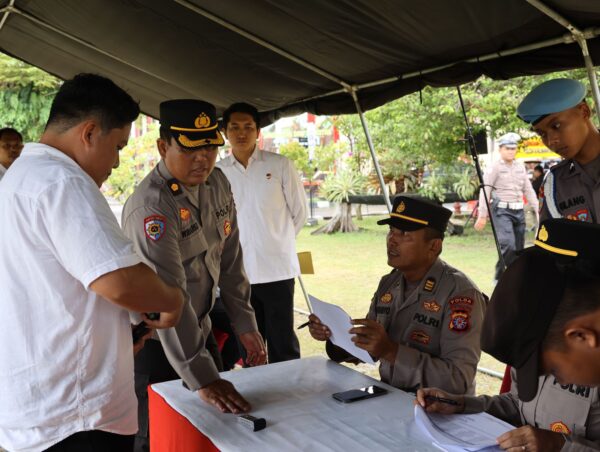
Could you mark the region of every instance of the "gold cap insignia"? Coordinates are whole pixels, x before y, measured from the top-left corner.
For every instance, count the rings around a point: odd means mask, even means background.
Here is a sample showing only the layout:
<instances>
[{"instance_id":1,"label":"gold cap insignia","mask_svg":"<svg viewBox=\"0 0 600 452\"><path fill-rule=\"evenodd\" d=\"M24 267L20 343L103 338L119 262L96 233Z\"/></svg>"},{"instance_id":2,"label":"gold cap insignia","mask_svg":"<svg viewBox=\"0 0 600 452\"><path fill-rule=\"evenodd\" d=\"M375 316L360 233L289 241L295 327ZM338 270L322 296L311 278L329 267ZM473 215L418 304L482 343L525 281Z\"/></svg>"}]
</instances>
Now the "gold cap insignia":
<instances>
[{"instance_id":1,"label":"gold cap insignia","mask_svg":"<svg viewBox=\"0 0 600 452\"><path fill-rule=\"evenodd\" d=\"M211 122L210 118L204 113L202 113L195 119L194 123L195 127L199 129L203 129L209 127L211 123Z\"/></svg>"},{"instance_id":2,"label":"gold cap insignia","mask_svg":"<svg viewBox=\"0 0 600 452\"><path fill-rule=\"evenodd\" d=\"M540 228L540 229L538 233L538 239L542 241L542 242L546 242L548 240L549 236L549 234L544 225Z\"/></svg>"},{"instance_id":3,"label":"gold cap insignia","mask_svg":"<svg viewBox=\"0 0 600 452\"><path fill-rule=\"evenodd\" d=\"M396 212L400 213L404 211L406 207L404 201L402 201L398 206L396 210Z\"/></svg>"}]
</instances>

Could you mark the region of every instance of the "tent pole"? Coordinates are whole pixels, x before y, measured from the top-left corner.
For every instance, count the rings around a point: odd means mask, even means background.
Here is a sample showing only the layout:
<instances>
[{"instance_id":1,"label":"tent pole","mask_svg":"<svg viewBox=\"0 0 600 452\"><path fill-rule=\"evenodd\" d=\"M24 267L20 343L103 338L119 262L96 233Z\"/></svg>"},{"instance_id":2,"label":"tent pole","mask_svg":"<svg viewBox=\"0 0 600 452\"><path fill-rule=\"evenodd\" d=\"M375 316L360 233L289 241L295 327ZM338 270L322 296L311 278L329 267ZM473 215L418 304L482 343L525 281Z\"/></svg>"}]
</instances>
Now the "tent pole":
<instances>
[{"instance_id":1,"label":"tent pole","mask_svg":"<svg viewBox=\"0 0 600 452\"><path fill-rule=\"evenodd\" d=\"M1 20L0 21L0 29L1 31L6 22L9 15L12 11L12 9L14 6L15 0L10 0L9 4L4 8L2 10L4 14L3 15Z\"/></svg>"},{"instance_id":2,"label":"tent pole","mask_svg":"<svg viewBox=\"0 0 600 452\"><path fill-rule=\"evenodd\" d=\"M483 190L484 200L488 211L488 215L493 234L498 255L503 268L506 269L506 263L502 254L495 226L490 203L488 198L480 165L475 142L466 112L461 91L460 86L457 86L457 91L466 128L467 138L470 152L474 162L477 175L480 185L480 190Z\"/></svg>"},{"instance_id":3,"label":"tent pole","mask_svg":"<svg viewBox=\"0 0 600 452\"><path fill-rule=\"evenodd\" d=\"M596 113L600 121L600 92L598 87L598 83L594 67L587 44L587 39L591 37L587 31L581 30L564 17L539 0L526 0L528 3L554 20L564 27L568 29L571 34L580 47L582 52L589 80L596 108Z\"/></svg>"},{"instance_id":4,"label":"tent pole","mask_svg":"<svg viewBox=\"0 0 600 452\"><path fill-rule=\"evenodd\" d=\"M355 89L352 89L350 93L354 101L367 141L367 142L375 168L378 177L382 192L388 212L392 212L392 207L387 189L381 170L377 156L375 152L374 147L369 130L365 117L359 102L357 94Z\"/></svg>"}]
</instances>

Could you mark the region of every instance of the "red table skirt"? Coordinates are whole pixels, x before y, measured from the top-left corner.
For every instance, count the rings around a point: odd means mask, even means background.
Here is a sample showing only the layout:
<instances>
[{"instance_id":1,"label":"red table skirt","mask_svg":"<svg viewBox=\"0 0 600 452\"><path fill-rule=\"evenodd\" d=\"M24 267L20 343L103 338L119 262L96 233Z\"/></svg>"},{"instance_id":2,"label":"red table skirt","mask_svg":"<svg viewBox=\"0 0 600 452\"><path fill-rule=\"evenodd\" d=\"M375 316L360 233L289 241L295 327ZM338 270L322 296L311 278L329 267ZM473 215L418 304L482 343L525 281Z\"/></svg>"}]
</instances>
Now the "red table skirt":
<instances>
[{"instance_id":1,"label":"red table skirt","mask_svg":"<svg viewBox=\"0 0 600 452\"><path fill-rule=\"evenodd\" d=\"M148 386L149 412L150 448L150 452L213 452L218 450L210 440L199 431L183 416L176 411L158 394Z\"/></svg>"}]
</instances>

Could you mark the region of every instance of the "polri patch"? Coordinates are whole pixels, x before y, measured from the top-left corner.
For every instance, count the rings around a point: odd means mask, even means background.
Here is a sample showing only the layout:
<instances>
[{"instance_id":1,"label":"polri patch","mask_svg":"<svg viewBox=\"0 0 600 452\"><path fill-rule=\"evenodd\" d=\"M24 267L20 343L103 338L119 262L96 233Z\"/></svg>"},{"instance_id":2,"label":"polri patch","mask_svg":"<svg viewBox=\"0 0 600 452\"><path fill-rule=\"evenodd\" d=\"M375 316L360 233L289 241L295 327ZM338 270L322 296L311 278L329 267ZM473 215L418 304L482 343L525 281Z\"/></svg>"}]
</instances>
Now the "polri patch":
<instances>
[{"instance_id":1,"label":"polri patch","mask_svg":"<svg viewBox=\"0 0 600 452\"><path fill-rule=\"evenodd\" d=\"M152 215L144 219L144 228L146 237L153 241L157 241L163 236L166 229L166 217L159 215Z\"/></svg>"},{"instance_id":2,"label":"polri patch","mask_svg":"<svg viewBox=\"0 0 600 452\"><path fill-rule=\"evenodd\" d=\"M553 432L564 434L571 434L571 431L566 424L561 421L557 421L550 424L550 430Z\"/></svg>"},{"instance_id":3,"label":"polri patch","mask_svg":"<svg viewBox=\"0 0 600 452\"><path fill-rule=\"evenodd\" d=\"M450 321L448 326L451 331L460 332L464 332L470 329L470 316L468 312L463 310L454 310L451 314Z\"/></svg>"},{"instance_id":4,"label":"polri patch","mask_svg":"<svg viewBox=\"0 0 600 452\"><path fill-rule=\"evenodd\" d=\"M469 297L455 297L450 300L449 301L450 306L461 305L473 305L473 299Z\"/></svg>"},{"instance_id":5,"label":"polri patch","mask_svg":"<svg viewBox=\"0 0 600 452\"><path fill-rule=\"evenodd\" d=\"M392 301L392 296L390 292L383 294L380 298L381 303L388 304Z\"/></svg>"},{"instance_id":6,"label":"polri patch","mask_svg":"<svg viewBox=\"0 0 600 452\"><path fill-rule=\"evenodd\" d=\"M232 226L231 228L231 223L229 220L225 220L223 224L223 229L225 237L227 237L231 234Z\"/></svg>"},{"instance_id":7,"label":"polri patch","mask_svg":"<svg viewBox=\"0 0 600 452\"><path fill-rule=\"evenodd\" d=\"M426 345L430 343L431 338L425 331L421 330L415 330L410 333L410 340Z\"/></svg>"},{"instance_id":8,"label":"polri patch","mask_svg":"<svg viewBox=\"0 0 600 452\"><path fill-rule=\"evenodd\" d=\"M434 290L436 283L435 279L433 278L429 278L425 281L424 286L424 290L428 292L432 292Z\"/></svg>"},{"instance_id":9,"label":"polri patch","mask_svg":"<svg viewBox=\"0 0 600 452\"><path fill-rule=\"evenodd\" d=\"M575 214L578 221L586 222L589 221L589 213L588 209L580 209Z\"/></svg>"},{"instance_id":10,"label":"polri patch","mask_svg":"<svg viewBox=\"0 0 600 452\"><path fill-rule=\"evenodd\" d=\"M423 303L423 306L425 310L432 312L439 312L441 308L441 306L433 299L429 300L425 300Z\"/></svg>"}]
</instances>

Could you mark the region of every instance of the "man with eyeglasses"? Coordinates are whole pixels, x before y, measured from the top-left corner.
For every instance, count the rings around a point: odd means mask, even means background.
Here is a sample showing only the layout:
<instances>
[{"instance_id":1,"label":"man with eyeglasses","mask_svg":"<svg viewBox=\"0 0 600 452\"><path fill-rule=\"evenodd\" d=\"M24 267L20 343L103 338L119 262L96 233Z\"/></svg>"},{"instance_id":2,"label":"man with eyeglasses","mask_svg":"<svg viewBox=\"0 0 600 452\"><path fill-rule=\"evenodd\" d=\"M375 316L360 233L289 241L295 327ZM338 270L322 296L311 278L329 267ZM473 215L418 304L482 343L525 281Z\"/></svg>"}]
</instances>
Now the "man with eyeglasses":
<instances>
[{"instance_id":1,"label":"man with eyeglasses","mask_svg":"<svg viewBox=\"0 0 600 452\"><path fill-rule=\"evenodd\" d=\"M23 139L21 134L15 129L7 127L0 129L0 181L10 166L20 155L23 148Z\"/></svg>"}]
</instances>

